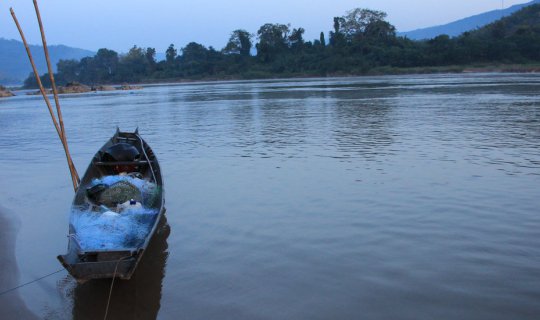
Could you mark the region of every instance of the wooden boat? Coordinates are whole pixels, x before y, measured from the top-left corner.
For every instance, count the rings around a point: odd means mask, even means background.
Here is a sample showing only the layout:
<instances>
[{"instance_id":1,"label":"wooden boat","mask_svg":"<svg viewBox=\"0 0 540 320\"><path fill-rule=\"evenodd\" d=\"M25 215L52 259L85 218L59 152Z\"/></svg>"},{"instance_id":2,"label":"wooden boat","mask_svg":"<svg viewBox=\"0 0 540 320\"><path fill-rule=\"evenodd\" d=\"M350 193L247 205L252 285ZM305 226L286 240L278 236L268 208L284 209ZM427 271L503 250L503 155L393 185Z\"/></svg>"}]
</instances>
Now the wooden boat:
<instances>
[{"instance_id":1,"label":"wooden boat","mask_svg":"<svg viewBox=\"0 0 540 320\"><path fill-rule=\"evenodd\" d=\"M165 210L164 206L163 183L159 163L153 151L140 136L137 129L134 133L121 132L117 129L113 137L96 153L82 179L73 201L71 209L68 240L68 254L58 256L59 261L77 281L84 282L91 279L110 278L130 279L142 257L150 241Z\"/></svg>"}]
</instances>

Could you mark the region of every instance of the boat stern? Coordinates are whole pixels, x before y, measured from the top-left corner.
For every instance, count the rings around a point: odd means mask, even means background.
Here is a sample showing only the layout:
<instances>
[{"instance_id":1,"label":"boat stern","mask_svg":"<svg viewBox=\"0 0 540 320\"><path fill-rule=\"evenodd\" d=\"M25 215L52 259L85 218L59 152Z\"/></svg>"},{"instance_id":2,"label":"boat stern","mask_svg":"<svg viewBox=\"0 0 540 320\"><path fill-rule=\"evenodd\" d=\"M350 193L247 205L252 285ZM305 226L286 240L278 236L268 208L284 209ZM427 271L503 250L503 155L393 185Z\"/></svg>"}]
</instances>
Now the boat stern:
<instances>
[{"instance_id":1,"label":"boat stern","mask_svg":"<svg viewBox=\"0 0 540 320\"><path fill-rule=\"evenodd\" d=\"M117 278L125 280L129 280L134 272L138 259L139 252L123 251L104 251L102 252L96 252L72 253L57 256L57 258L66 270L80 283L94 279Z\"/></svg>"}]
</instances>

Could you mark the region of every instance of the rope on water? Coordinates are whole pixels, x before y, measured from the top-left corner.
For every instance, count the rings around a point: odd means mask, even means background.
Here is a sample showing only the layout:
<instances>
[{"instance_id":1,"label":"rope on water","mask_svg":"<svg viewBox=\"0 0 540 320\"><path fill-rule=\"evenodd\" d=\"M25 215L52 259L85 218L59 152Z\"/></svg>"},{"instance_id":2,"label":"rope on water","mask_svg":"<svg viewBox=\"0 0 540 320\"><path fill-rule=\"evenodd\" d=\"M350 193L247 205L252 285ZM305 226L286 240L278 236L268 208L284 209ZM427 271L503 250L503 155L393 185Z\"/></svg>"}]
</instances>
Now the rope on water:
<instances>
[{"instance_id":1,"label":"rope on water","mask_svg":"<svg viewBox=\"0 0 540 320\"><path fill-rule=\"evenodd\" d=\"M36 279L20 285L16 287L12 288L2 292L0 292L0 296L1 296L8 293L18 289L22 287L26 286L41 280L58 273L65 270L63 268L56 271Z\"/></svg>"},{"instance_id":2,"label":"rope on water","mask_svg":"<svg viewBox=\"0 0 540 320\"><path fill-rule=\"evenodd\" d=\"M109 292L106 308L105 312L104 319L105 320L107 319L109 307L111 299L113 287L117 271L118 266L121 261L125 259L130 257L131 256L127 256L119 259L116 264Z\"/></svg>"}]
</instances>

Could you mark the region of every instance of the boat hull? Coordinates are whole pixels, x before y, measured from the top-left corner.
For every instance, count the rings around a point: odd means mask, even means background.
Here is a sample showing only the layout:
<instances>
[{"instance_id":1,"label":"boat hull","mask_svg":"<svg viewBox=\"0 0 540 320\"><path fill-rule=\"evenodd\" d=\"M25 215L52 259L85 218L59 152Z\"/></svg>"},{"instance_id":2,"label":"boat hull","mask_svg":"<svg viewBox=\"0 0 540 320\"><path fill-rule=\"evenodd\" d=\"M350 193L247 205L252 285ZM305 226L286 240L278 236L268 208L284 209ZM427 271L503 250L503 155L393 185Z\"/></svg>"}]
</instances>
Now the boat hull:
<instances>
[{"instance_id":1,"label":"boat hull","mask_svg":"<svg viewBox=\"0 0 540 320\"><path fill-rule=\"evenodd\" d=\"M137 131L133 133L120 132L118 129L115 134L96 154L92 160L82 180L79 189L76 194L72 206L72 216L75 209L80 207L91 208L96 207L89 198L87 190L96 179L110 175L112 167L119 165L127 165L126 161L112 163L103 161L104 150L120 142L125 143L130 143L138 149L145 157L141 160L137 160L138 174L146 180L157 186L158 194L152 202L152 209L156 216L152 218L152 223L148 225L147 233L143 240L136 246L128 247L108 248L104 249L86 248L81 244L76 226L70 222L68 240L68 252L57 257L65 269L80 283L93 279L114 278L129 280L132 276L156 230L158 224L165 212L163 185L159 164L153 151L139 135ZM99 212L90 211L96 216Z\"/></svg>"}]
</instances>

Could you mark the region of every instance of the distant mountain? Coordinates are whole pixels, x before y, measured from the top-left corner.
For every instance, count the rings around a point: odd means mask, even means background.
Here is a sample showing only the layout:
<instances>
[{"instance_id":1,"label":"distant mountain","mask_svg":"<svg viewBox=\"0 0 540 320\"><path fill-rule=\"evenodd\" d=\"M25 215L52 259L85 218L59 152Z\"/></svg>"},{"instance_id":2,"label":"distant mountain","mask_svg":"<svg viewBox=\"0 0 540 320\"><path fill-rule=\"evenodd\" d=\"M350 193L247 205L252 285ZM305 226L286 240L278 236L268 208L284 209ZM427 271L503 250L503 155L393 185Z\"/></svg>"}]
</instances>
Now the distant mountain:
<instances>
[{"instance_id":1,"label":"distant mountain","mask_svg":"<svg viewBox=\"0 0 540 320\"><path fill-rule=\"evenodd\" d=\"M405 36L411 39L416 40L431 39L439 35L445 34L451 36L451 37L458 36L464 32L474 30L482 27L502 18L512 14L527 6L535 4L540 4L540 0L535 0L530 2L513 6L503 10L495 10L484 13L459 20L448 24L398 33L399 36Z\"/></svg>"},{"instance_id":2,"label":"distant mountain","mask_svg":"<svg viewBox=\"0 0 540 320\"><path fill-rule=\"evenodd\" d=\"M21 84L28 76L32 71L23 43L19 41L0 38L0 84L9 85L14 85ZM95 52L87 50L69 47L62 45L53 45L49 47L49 52L53 68L56 69L56 63L62 59L80 59L84 57L95 55ZM37 67L40 74L47 72L47 68L42 46L35 45L31 45L30 48Z\"/></svg>"}]
</instances>

